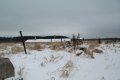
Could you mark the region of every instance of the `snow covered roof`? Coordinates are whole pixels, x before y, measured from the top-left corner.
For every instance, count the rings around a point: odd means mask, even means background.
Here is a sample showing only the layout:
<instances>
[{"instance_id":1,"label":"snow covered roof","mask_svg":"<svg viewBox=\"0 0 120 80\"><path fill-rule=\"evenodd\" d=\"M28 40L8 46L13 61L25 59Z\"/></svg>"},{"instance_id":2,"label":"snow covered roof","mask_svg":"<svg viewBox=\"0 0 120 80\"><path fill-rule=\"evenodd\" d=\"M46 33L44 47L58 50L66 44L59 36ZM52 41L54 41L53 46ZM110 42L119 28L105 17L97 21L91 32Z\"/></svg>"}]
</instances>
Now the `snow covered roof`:
<instances>
[{"instance_id":1,"label":"snow covered roof","mask_svg":"<svg viewBox=\"0 0 120 80\"><path fill-rule=\"evenodd\" d=\"M30 39L25 42L52 42L50 41L55 42L61 42L61 39ZM62 41L70 41L72 39L62 39Z\"/></svg>"}]
</instances>

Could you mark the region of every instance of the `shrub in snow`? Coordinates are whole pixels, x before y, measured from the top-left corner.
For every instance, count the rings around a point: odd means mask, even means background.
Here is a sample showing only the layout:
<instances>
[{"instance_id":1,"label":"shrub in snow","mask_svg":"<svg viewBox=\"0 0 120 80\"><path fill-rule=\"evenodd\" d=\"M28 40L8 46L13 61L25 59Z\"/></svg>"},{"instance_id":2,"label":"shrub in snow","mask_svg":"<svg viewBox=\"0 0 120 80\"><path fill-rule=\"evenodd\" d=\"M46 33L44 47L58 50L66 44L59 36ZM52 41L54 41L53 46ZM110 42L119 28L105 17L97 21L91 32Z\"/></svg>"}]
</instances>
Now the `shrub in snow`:
<instances>
[{"instance_id":1,"label":"shrub in snow","mask_svg":"<svg viewBox=\"0 0 120 80\"><path fill-rule=\"evenodd\" d=\"M41 67L45 66L45 64L50 63L52 63L57 61L62 58L60 57L56 57L53 55L52 54L49 58L45 57L44 56L44 60L41 62L40 66L41 64Z\"/></svg>"},{"instance_id":2,"label":"shrub in snow","mask_svg":"<svg viewBox=\"0 0 120 80\"><path fill-rule=\"evenodd\" d=\"M69 76L70 72L68 70L64 70L61 75L61 77L64 77L65 78Z\"/></svg>"},{"instance_id":3,"label":"shrub in snow","mask_svg":"<svg viewBox=\"0 0 120 80\"><path fill-rule=\"evenodd\" d=\"M52 62L57 62L55 61L59 60L60 57L58 56L59 57L55 57L53 54L52 56L51 54L50 59L49 61Z\"/></svg>"},{"instance_id":4,"label":"shrub in snow","mask_svg":"<svg viewBox=\"0 0 120 80\"><path fill-rule=\"evenodd\" d=\"M102 49L97 48L93 50L93 52L98 53L103 53Z\"/></svg>"},{"instance_id":5,"label":"shrub in snow","mask_svg":"<svg viewBox=\"0 0 120 80\"><path fill-rule=\"evenodd\" d=\"M85 54L89 56L87 57L94 58L93 53L94 52L90 49L88 48L87 47L84 51Z\"/></svg>"},{"instance_id":6,"label":"shrub in snow","mask_svg":"<svg viewBox=\"0 0 120 80\"><path fill-rule=\"evenodd\" d=\"M65 49L70 53L71 53L75 50L71 47Z\"/></svg>"},{"instance_id":7,"label":"shrub in snow","mask_svg":"<svg viewBox=\"0 0 120 80\"><path fill-rule=\"evenodd\" d=\"M54 62L55 58L53 55L51 55L50 60L50 62Z\"/></svg>"}]
</instances>

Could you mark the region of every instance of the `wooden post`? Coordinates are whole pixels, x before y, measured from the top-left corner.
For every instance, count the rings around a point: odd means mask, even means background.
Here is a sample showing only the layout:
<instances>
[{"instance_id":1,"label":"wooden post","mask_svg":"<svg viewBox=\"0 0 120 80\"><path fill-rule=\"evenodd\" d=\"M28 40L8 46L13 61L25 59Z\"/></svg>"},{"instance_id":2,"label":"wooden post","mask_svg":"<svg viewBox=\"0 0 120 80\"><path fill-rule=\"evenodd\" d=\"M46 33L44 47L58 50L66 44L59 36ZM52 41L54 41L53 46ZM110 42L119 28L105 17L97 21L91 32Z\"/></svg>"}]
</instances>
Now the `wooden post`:
<instances>
[{"instance_id":1,"label":"wooden post","mask_svg":"<svg viewBox=\"0 0 120 80\"><path fill-rule=\"evenodd\" d=\"M21 36L21 38L23 45L25 53L26 55L27 53L24 40L23 39L22 31L19 31Z\"/></svg>"}]
</instances>

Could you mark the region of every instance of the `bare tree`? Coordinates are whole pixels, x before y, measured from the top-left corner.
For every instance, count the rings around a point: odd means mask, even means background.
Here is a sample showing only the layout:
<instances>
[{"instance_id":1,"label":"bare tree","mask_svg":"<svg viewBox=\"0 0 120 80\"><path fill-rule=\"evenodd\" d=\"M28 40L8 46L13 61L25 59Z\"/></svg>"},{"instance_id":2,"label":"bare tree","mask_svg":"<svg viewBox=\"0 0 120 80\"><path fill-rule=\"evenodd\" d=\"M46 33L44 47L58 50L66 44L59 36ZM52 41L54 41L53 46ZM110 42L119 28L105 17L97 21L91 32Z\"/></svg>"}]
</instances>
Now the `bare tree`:
<instances>
[{"instance_id":1,"label":"bare tree","mask_svg":"<svg viewBox=\"0 0 120 80\"><path fill-rule=\"evenodd\" d=\"M73 33L73 39L72 37L73 44L73 48L75 53L76 47L76 39L74 34Z\"/></svg>"}]
</instances>

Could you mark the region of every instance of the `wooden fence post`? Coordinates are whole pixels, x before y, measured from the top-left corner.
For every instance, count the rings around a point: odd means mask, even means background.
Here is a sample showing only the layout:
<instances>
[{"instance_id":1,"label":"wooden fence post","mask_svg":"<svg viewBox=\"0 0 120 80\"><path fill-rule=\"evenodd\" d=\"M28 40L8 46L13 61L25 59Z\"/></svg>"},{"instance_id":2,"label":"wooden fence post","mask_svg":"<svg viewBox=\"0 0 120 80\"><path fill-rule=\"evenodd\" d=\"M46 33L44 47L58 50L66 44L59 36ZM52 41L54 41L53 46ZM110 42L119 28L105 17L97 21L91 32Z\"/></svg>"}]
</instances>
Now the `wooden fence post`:
<instances>
[{"instance_id":1,"label":"wooden fence post","mask_svg":"<svg viewBox=\"0 0 120 80\"><path fill-rule=\"evenodd\" d=\"M27 53L25 45L25 41L23 39L22 31L19 31L21 36L21 38L23 45L25 53L26 55Z\"/></svg>"}]
</instances>

